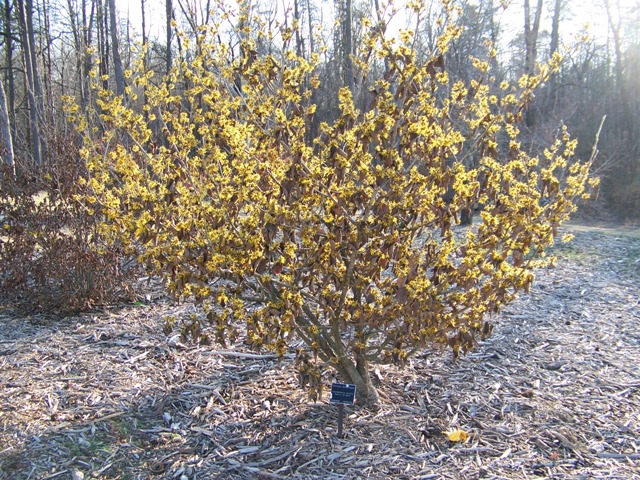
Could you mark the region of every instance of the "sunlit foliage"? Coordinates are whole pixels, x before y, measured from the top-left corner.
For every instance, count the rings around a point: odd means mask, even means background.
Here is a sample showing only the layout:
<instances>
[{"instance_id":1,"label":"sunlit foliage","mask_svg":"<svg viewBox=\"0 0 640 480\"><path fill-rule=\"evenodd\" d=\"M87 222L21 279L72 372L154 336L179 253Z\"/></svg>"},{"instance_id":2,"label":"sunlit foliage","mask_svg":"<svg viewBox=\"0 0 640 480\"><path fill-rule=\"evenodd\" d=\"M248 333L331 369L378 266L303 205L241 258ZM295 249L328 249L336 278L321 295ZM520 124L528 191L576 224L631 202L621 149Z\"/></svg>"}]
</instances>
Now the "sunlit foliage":
<instances>
[{"instance_id":1,"label":"sunlit foliage","mask_svg":"<svg viewBox=\"0 0 640 480\"><path fill-rule=\"evenodd\" d=\"M249 344L284 354L292 338L302 338L318 359L335 367L347 381L357 384L361 402L377 400L368 375L368 362L404 362L408 356L431 343L449 345L455 353L465 352L492 329L486 318L533 284L533 268L550 263L544 254L579 198L588 196L588 166L571 160L576 143L564 129L540 155L530 155L518 142L521 111L534 90L559 63L541 67L538 75L521 78L519 85L494 85L487 62L474 58L475 77L468 84L449 77L442 56L460 30L451 24L437 41L438 49L424 61L418 60L409 30L394 41L383 39L383 24L371 24L353 59L357 78L372 86L354 96L346 87L337 92L340 110L334 122L321 124L315 139L308 134L315 107L310 100L319 83L314 71L320 60L296 55L291 30L276 32L247 28L240 12L237 49L220 40L221 26L203 28L195 50L183 39L192 56L177 64L168 78L153 84L151 73L138 70L131 74L126 101L96 84L96 113L88 118L69 105L69 112L86 138L82 154L90 170L88 207L102 216L105 235L126 242L152 272L163 276L174 295L195 298L205 309L222 342L237 335L233 325L246 324ZM480 220L470 227L459 227L461 215L480 208ZM147 101L142 110L133 106L144 89ZM373 78L374 64L379 72L386 59L385 76ZM282 49L262 48L280 38Z\"/></svg>"}]
</instances>

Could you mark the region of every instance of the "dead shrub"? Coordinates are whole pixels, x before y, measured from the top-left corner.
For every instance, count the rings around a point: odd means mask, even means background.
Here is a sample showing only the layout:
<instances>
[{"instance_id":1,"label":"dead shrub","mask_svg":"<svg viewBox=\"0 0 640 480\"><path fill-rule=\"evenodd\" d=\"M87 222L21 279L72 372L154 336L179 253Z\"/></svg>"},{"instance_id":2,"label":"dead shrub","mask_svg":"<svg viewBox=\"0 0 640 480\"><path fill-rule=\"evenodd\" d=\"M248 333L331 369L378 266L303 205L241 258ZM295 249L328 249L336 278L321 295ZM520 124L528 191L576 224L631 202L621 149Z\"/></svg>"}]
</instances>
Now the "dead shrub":
<instances>
[{"instance_id":1,"label":"dead shrub","mask_svg":"<svg viewBox=\"0 0 640 480\"><path fill-rule=\"evenodd\" d=\"M97 213L90 212L81 204L82 188L77 180L83 176L83 170L72 160L59 160L55 164L35 169L24 169L15 177L7 168L0 170L0 296L18 311L25 313L47 312L68 313L81 311L100 305L117 301L131 301L135 296L134 280L137 273L135 261L126 255L121 245L108 245L98 232Z\"/></svg>"}]
</instances>

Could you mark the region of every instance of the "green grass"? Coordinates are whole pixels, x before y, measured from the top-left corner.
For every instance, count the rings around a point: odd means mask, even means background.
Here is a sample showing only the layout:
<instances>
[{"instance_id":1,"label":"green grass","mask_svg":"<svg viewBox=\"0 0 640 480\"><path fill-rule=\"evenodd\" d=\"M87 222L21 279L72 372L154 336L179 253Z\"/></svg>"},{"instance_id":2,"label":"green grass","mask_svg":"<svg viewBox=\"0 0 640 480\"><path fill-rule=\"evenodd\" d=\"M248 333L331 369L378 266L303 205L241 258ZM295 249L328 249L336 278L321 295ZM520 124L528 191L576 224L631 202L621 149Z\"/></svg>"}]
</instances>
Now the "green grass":
<instances>
[{"instance_id":1,"label":"green grass","mask_svg":"<svg viewBox=\"0 0 640 480\"><path fill-rule=\"evenodd\" d=\"M548 254L557 257L561 261L581 265L589 265L596 266L606 262L608 268L617 273L635 275L640 274L640 236L637 231L614 228L593 228L582 226L568 229L577 237L568 243L562 243L559 239L555 245L548 250Z\"/></svg>"},{"instance_id":2,"label":"green grass","mask_svg":"<svg viewBox=\"0 0 640 480\"><path fill-rule=\"evenodd\" d=\"M108 443L98 437L92 436L88 438L82 437L82 439L66 437L62 442L62 447L69 451L70 456L83 457L95 457L98 453L102 452L108 455L112 453L109 448Z\"/></svg>"}]
</instances>

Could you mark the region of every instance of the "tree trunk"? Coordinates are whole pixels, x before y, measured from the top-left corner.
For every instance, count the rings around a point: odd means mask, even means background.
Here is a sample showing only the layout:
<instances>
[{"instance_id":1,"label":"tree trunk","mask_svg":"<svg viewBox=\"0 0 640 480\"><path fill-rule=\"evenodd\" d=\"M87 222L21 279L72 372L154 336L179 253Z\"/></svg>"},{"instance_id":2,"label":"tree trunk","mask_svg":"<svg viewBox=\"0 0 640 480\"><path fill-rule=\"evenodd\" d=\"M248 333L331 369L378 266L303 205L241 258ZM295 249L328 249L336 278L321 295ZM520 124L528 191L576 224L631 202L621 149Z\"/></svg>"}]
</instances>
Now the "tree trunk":
<instances>
[{"instance_id":1,"label":"tree trunk","mask_svg":"<svg viewBox=\"0 0 640 480\"><path fill-rule=\"evenodd\" d=\"M303 54L303 49L302 40L300 32L300 21L299 4L299 0L294 0L294 15L295 27L296 49L296 54L301 57Z\"/></svg>"},{"instance_id":2,"label":"tree trunk","mask_svg":"<svg viewBox=\"0 0 640 480\"><path fill-rule=\"evenodd\" d=\"M148 40L146 30L146 21L145 0L141 0L141 12L142 34L142 39L144 51L143 61L143 69L146 71L148 67ZM143 105L147 105L147 98L146 91L147 87L145 86L143 90ZM144 115L145 119L149 119L149 114L147 110L144 110Z\"/></svg>"},{"instance_id":3,"label":"tree trunk","mask_svg":"<svg viewBox=\"0 0 640 480\"><path fill-rule=\"evenodd\" d=\"M38 126L38 137L41 162L44 163L47 159L47 148L46 135L43 131L43 125L46 125L45 120L45 98L41 78L38 69L38 65L36 53L36 48L35 31L33 19L34 8L33 4L33 0L25 0L25 8L27 31L27 35L29 39L29 47L28 51L30 55L33 83L33 90L35 98L36 112L35 110Z\"/></svg>"},{"instance_id":4,"label":"tree trunk","mask_svg":"<svg viewBox=\"0 0 640 480\"><path fill-rule=\"evenodd\" d=\"M313 30L313 26L311 8L311 0L307 0L307 18L308 24L309 46L309 59L315 51L315 44Z\"/></svg>"},{"instance_id":5,"label":"tree trunk","mask_svg":"<svg viewBox=\"0 0 640 480\"><path fill-rule=\"evenodd\" d=\"M171 48L172 30L173 11L172 0L166 0L165 7L166 5L166 72L167 74L171 71L172 67L172 52Z\"/></svg>"},{"instance_id":6,"label":"tree trunk","mask_svg":"<svg viewBox=\"0 0 640 480\"><path fill-rule=\"evenodd\" d=\"M558 51L559 45L559 32L560 16L562 8L562 0L555 0L554 11L552 22L552 27L550 43L550 59ZM554 112L556 108L557 98L557 72L550 76L548 84L549 104L549 108L551 112Z\"/></svg>"},{"instance_id":7,"label":"tree trunk","mask_svg":"<svg viewBox=\"0 0 640 480\"><path fill-rule=\"evenodd\" d=\"M324 361L333 363L339 374L340 380L347 383L356 385L356 400L358 405L376 407L379 403L379 396L371 380L368 362L366 358L366 341L363 332L358 330L356 337L361 339L360 343L364 345L360 348L353 348L353 357L350 356L344 344L338 318L331 320L328 328L319 328L318 318L310 309L303 306L304 316L298 317L298 334L307 345L316 344L316 353ZM308 333L313 329L318 333L314 334Z\"/></svg>"},{"instance_id":8,"label":"tree trunk","mask_svg":"<svg viewBox=\"0 0 640 480\"><path fill-rule=\"evenodd\" d=\"M359 405L373 407L377 407L379 403L379 396L377 391L372 382L369 368L369 364L366 358L367 346L366 336L361 327L356 327L355 336L357 346L353 345L353 361L349 356L343 342L340 329L337 323L333 323L332 328L332 343L334 347L332 352L327 352L329 357L338 358L339 362L337 368L342 378L348 383L356 385L356 400Z\"/></svg>"},{"instance_id":9,"label":"tree trunk","mask_svg":"<svg viewBox=\"0 0 640 480\"><path fill-rule=\"evenodd\" d=\"M348 383L356 385L356 403L362 406L377 407L380 402L378 393L372 382L368 362L365 356L365 352L356 350L354 353L355 364L347 355L340 357L340 362L337 367L342 380Z\"/></svg>"},{"instance_id":10,"label":"tree trunk","mask_svg":"<svg viewBox=\"0 0 640 480\"><path fill-rule=\"evenodd\" d=\"M3 162L9 166L14 176L16 175L12 137L10 123L9 113L7 107L7 102L3 82L0 80L0 137L2 141L2 156Z\"/></svg>"},{"instance_id":11,"label":"tree trunk","mask_svg":"<svg viewBox=\"0 0 640 480\"><path fill-rule=\"evenodd\" d=\"M543 4L543 0L537 0L537 5L532 25L531 20L531 16L529 0L524 0L525 29L524 33L525 47L525 74L532 75L535 70L537 55L537 42ZM527 126L531 128L536 124L537 120L533 107L530 103L526 108L526 115L525 117Z\"/></svg>"},{"instance_id":12,"label":"tree trunk","mask_svg":"<svg viewBox=\"0 0 640 480\"><path fill-rule=\"evenodd\" d=\"M55 98L53 94L53 63L51 51L54 44L52 36L52 31L50 19L50 8L46 0L42 0L42 17L44 25L44 31L40 38L41 45L40 49L43 55L44 73L43 82L44 86L43 99L46 108L42 113L45 125L53 125L54 119L53 115L56 110L55 105Z\"/></svg>"},{"instance_id":13,"label":"tree trunk","mask_svg":"<svg viewBox=\"0 0 640 480\"><path fill-rule=\"evenodd\" d=\"M130 31L131 27L131 23L129 19L129 14L127 15L126 30L126 42L125 46L126 58L126 68L127 70L131 69L131 58L132 60L131 54L132 50L131 33Z\"/></svg>"},{"instance_id":14,"label":"tree trunk","mask_svg":"<svg viewBox=\"0 0 640 480\"><path fill-rule=\"evenodd\" d=\"M11 138L16 139L15 110L15 82L13 60L14 47L13 42L13 33L11 17L11 7L9 0L5 0L4 5L4 18L6 35L5 40L5 48L7 72L8 96L7 100L8 106L8 117L11 128Z\"/></svg>"},{"instance_id":15,"label":"tree trunk","mask_svg":"<svg viewBox=\"0 0 640 480\"><path fill-rule=\"evenodd\" d=\"M352 56L353 52L352 29L352 0L345 0L345 9L344 24L343 26L345 34L344 59L345 69L345 81L351 92L353 98L355 103L355 82Z\"/></svg>"},{"instance_id":16,"label":"tree trunk","mask_svg":"<svg viewBox=\"0 0 640 480\"><path fill-rule=\"evenodd\" d=\"M306 16L307 22L308 42L309 48L306 57L311 59L315 51L315 45L313 27L313 17L311 9L311 0L306 0ZM313 139L317 137L319 125L319 116L316 114L306 118L306 140L308 144L313 144ZM318 94L317 89L313 89L308 103L315 105L319 105Z\"/></svg>"},{"instance_id":17,"label":"tree trunk","mask_svg":"<svg viewBox=\"0 0 640 480\"><path fill-rule=\"evenodd\" d=\"M82 0L81 7L82 14L80 18L76 11L77 9L71 0L67 0L67 12L69 16L76 55L76 69L79 81L80 99L81 105L84 111L88 113L89 97L90 90L89 85L89 74L92 64L92 59L87 47L91 42L91 36L93 20L95 12L95 0L91 4L91 11L89 19L87 20L86 8L87 8L86 0Z\"/></svg>"},{"instance_id":18,"label":"tree trunk","mask_svg":"<svg viewBox=\"0 0 640 480\"><path fill-rule=\"evenodd\" d=\"M238 4L240 14L236 31L238 35L239 45L239 57L241 64L245 64L248 59L248 53L246 49L246 28L250 19L250 14L252 7L251 0L240 0ZM239 71L235 76L234 81L234 87L237 94L241 94L242 90L242 75Z\"/></svg>"},{"instance_id":19,"label":"tree trunk","mask_svg":"<svg viewBox=\"0 0 640 480\"><path fill-rule=\"evenodd\" d=\"M27 29L27 34L29 41L29 51L33 74L33 80L34 92L40 116L44 115L44 97L41 79L37 68L38 62L37 64L35 33L33 21L33 15L34 9L32 0L25 0L25 9Z\"/></svg>"},{"instance_id":20,"label":"tree trunk","mask_svg":"<svg viewBox=\"0 0 640 480\"><path fill-rule=\"evenodd\" d=\"M608 20L609 27L613 36L615 58L614 63L615 80L617 89L617 94L621 104L622 116L622 129L628 135L632 135L635 131L635 119L631 112L629 99L630 99L624 75L624 68L623 63L624 59L624 55L622 47L621 32L622 28L620 19L615 23L610 7L609 0L605 0L605 4ZM628 143L634 143L633 141Z\"/></svg>"},{"instance_id":21,"label":"tree trunk","mask_svg":"<svg viewBox=\"0 0 640 480\"><path fill-rule=\"evenodd\" d=\"M108 0L110 24L111 43L115 77L116 85L116 95L124 95L125 91L125 85L123 68L119 51L118 32L116 16L115 0Z\"/></svg>"},{"instance_id":22,"label":"tree trunk","mask_svg":"<svg viewBox=\"0 0 640 480\"><path fill-rule=\"evenodd\" d=\"M383 20L381 16L380 6L379 4L379 0L374 0L374 6L376 15L376 19L378 23L381 23ZM389 60L387 56L384 57L385 79L386 77L390 70L390 67Z\"/></svg>"},{"instance_id":23,"label":"tree trunk","mask_svg":"<svg viewBox=\"0 0 640 480\"><path fill-rule=\"evenodd\" d=\"M105 90L109 90L109 85L110 57L109 52L110 48L109 39L109 16L107 12L107 5L106 0L97 0L97 8L96 29L98 48L100 61L99 64L99 70L102 81L102 85Z\"/></svg>"},{"instance_id":24,"label":"tree trunk","mask_svg":"<svg viewBox=\"0 0 640 480\"><path fill-rule=\"evenodd\" d=\"M25 86L29 106L30 134L32 150L31 154L36 166L41 166L43 162L41 139L41 135L39 125L38 103L36 97L36 69L33 61L35 57L32 53L33 47L31 40L32 36L29 31L29 27L33 23L27 19L30 15L28 7L32 3L25 4L25 0L16 0L16 5L18 9L18 15L21 31L24 62Z\"/></svg>"},{"instance_id":25,"label":"tree trunk","mask_svg":"<svg viewBox=\"0 0 640 480\"><path fill-rule=\"evenodd\" d=\"M146 17L145 4L145 0L141 0L141 12L142 34L142 41L144 46L146 47L148 42L146 31ZM147 55L146 51L143 60L143 65L146 70L147 65L148 53Z\"/></svg>"}]
</instances>

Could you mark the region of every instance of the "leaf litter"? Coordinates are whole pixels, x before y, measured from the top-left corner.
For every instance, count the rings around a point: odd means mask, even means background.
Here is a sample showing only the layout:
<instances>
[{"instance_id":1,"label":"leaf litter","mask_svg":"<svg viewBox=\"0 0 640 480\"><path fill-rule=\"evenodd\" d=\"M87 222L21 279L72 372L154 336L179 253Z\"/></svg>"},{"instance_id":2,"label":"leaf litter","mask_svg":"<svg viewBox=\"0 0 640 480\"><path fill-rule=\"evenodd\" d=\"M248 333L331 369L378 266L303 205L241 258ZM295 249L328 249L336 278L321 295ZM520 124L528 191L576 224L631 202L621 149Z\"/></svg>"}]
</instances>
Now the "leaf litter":
<instances>
[{"instance_id":1,"label":"leaf litter","mask_svg":"<svg viewBox=\"0 0 640 480\"><path fill-rule=\"evenodd\" d=\"M374 376L383 402L379 410L346 407L343 439L337 438L337 407L328 403L331 372L325 372L323 397L312 403L297 381L293 353L282 358L253 351L240 342L223 350L189 343L162 331L166 318L188 318L196 313L190 304L176 304L163 297L160 286L151 282L147 305L133 305L51 322L45 317L17 318L8 309L0 312L0 479L319 479L536 479L640 479L640 236L637 232L567 226L565 230L576 235L574 242L556 246L557 268L539 271L532 292L506 307L495 319L495 333L467 355L454 361L451 354L433 350L412 359L406 367L379 366Z\"/></svg>"}]
</instances>

